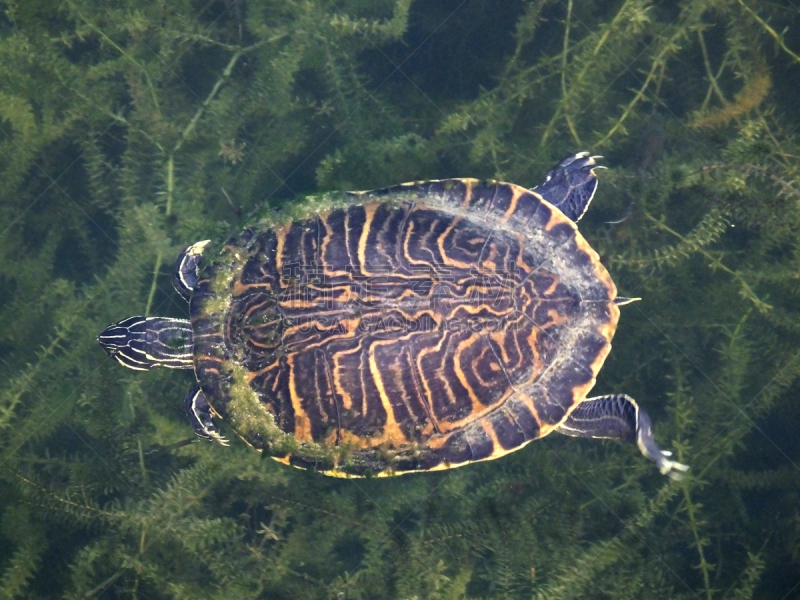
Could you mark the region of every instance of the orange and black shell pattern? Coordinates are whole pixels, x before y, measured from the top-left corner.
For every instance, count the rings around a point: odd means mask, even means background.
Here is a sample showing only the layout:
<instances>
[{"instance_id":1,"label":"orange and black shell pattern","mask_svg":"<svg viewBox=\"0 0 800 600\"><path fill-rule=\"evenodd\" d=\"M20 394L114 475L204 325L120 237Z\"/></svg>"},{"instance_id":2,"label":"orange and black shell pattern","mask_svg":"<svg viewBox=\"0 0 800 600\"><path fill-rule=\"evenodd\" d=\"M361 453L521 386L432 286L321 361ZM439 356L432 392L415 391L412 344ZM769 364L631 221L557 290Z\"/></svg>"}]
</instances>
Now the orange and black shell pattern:
<instances>
[{"instance_id":1,"label":"orange and black shell pattern","mask_svg":"<svg viewBox=\"0 0 800 600\"><path fill-rule=\"evenodd\" d=\"M334 475L388 475L448 468L498 457L552 432L587 395L608 353L619 316L614 282L573 222L536 193L512 184L468 178L405 184L376 191L352 193L286 223L254 225L227 242L216 255L210 254L191 302L195 372L214 414L228 419L245 441L280 461ZM261 416L251 414L254 404L261 408Z\"/></svg>"}]
</instances>

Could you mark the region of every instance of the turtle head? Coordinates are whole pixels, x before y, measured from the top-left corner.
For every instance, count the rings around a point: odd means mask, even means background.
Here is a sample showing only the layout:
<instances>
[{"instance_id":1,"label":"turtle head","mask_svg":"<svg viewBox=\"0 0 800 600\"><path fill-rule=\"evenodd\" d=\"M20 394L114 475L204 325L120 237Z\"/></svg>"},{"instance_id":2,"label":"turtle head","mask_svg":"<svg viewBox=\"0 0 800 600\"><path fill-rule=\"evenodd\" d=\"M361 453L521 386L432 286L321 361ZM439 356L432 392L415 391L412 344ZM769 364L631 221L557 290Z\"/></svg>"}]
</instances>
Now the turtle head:
<instances>
[{"instance_id":1,"label":"turtle head","mask_svg":"<svg viewBox=\"0 0 800 600\"><path fill-rule=\"evenodd\" d=\"M186 320L156 317L133 316L108 326L98 335L97 340L109 356L113 358L126 367L137 370L147 370L159 366L170 368L193 368L193 336L190 322Z\"/></svg>"}]
</instances>

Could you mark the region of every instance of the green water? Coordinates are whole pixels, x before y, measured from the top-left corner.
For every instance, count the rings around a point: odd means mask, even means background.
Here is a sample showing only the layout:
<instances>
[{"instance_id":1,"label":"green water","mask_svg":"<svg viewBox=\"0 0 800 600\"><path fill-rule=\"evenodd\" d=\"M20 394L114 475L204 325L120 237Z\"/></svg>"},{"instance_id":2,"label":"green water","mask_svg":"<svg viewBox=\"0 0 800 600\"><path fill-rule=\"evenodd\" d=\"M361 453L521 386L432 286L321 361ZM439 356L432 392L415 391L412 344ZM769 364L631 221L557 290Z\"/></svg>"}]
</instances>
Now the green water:
<instances>
[{"instance_id":1,"label":"green water","mask_svg":"<svg viewBox=\"0 0 800 600\"><path fill-rule=\"evenodd\" d=\"M800 597L800 114L800 3L796 0L594 1L228 0L32 1L0 2L0 598L400 598L779 599ZM192 435L180 405L192 375L185 371L128 372L106 357L94 338L108 323L135 313L185 317L186 307L170 286L172 260L189 242L228 235L251 211L320 190L368 189L410 180L462 176L499 178L532 188L556 160L580 149L605 156L598 196L580 226L626 295L644 299L624 309L612 352L594 390L598 393L627 392L653 416L657 440L692 468L680 483L663 478L631 445L550 436L502 459L450 471L382 480L337 480L283 466L234 441L228 449L205 443L158 451Z\"/></svg>"}]
</instances>

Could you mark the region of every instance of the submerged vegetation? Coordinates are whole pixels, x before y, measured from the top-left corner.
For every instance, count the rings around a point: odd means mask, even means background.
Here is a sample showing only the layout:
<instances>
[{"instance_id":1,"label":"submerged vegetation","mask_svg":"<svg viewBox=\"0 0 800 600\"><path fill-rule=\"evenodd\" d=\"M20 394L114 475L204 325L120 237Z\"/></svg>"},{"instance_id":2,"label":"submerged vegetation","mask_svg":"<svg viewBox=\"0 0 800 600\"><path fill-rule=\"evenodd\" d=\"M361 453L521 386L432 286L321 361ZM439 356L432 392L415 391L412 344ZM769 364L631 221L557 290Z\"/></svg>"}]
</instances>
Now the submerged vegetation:
<instances>
[{"instance_id":1,"label":"submerged vegetation","mask_svg":"<svg viewBox=\"0 0 800 600\"><path fill-rule=\"evenodd\" d=\"M789 598L800 593L800 146L800 10L791 3L738 0L574 2L570 0L416 2L409 0L127 0L30 0L0 2L0 374L0 598L704 598ZM145 374L126 371L105 357L94 336L111 321L136 313L184 316L186 308L169 286L171 263L181 248L199 239L223 237L264 203L280 208L307 191L377 187L414 179L461 176L493 177L532 187L557 158L584 148L605 157L600 192L580 228L605 260L623 294L644 300L625 308L613 351L595 391L630 393L654 416L657 437L692 469L680 483L661 477L629 446L549 437L505 458L452 471L381 480L340 481L284 467L235 442L227 449L200 442L172 451L168 446L191 435L179 406L191 375L161 370Z\"/></svg>"}]
</instances>

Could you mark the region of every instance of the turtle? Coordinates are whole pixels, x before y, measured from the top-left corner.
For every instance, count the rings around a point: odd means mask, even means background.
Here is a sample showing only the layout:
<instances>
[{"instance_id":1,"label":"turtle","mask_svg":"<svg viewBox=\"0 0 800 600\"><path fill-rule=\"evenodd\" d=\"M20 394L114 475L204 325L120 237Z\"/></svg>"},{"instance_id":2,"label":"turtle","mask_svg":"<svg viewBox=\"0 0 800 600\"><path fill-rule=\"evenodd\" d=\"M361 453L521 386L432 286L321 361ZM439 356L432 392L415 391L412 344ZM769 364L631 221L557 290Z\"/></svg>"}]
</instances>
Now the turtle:
<instances>
[{"instance_id":1,"label":"turtle","mask_svg":"<svg viewBox=\"0 0 800 600\"><path fill-rule=\"evenodd\" d=\"M110 325L97 337L107 354L126 367L143 371L156 367L193 369L196 381L184 399L185 410L197 436L225 445L218 422L222 418L248 445L285 464L333 476L364 477L435 471L498 458L552 432L580 437L614 439L631 442L665 474L678 479L687 468L655 443L650 416L627 394L587 397L609 352L622 306L637 299L618 296L614 281L576 226L596 194L598 158L584 151L564 158L532 189L500 181L463 178L412 182L372 191L327 193L309 197L281 213L267 207L238 234L215 246L206 240L190 245L177 257L172 286L189 305L190 319L134 316Z\"/></svg>"}]
</instances>

